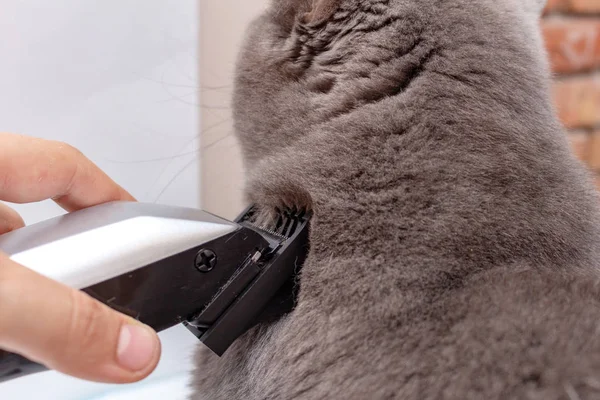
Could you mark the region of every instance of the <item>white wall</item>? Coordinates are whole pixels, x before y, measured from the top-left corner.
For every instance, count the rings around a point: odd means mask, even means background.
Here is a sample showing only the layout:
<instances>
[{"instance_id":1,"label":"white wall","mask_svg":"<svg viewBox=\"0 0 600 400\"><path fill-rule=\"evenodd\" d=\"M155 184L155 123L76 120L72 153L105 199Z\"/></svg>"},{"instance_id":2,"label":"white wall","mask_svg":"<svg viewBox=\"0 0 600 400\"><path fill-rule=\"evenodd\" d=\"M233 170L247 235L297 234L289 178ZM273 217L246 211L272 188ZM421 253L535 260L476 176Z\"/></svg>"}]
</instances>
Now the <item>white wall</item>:
<instances>
[{"instance_id":1,"label":"white wall","mask_svg":"<svg viewBox=\"0 0 600 400\"><path fill-rule=\"evenodd\" d=\"M199 151L198 128L199 124L198 97L198 14L196 0L112 0L95 2L74 0L0 0L0 129L35 136L63 140L77 147L140 200L189 206L199 206L200 196ZM30 223L57 211L50 204L18 207Z\"/></svg>"},{"instance_id":2,"label":"white wall","mask_svg":"<svg viewBox=\"0 0 600 400\"><path fill-rule=\"evenodd\" d=\"M199 13L197 0L111 0L97 1L65 0L0 0L0 130L65 141L77 147L141 201L196 207L200 207L200 118L198 88ZM51 372L0 385L0 399L86 399L117 390L151 389L152 395L172 399L179 398L172 387L149 388L148 385L173 377L172 384L179 388L179 395L183 396L190 363L191 349L198 341L182 327L162 333L163 358L157 371L148 381L127 388L89 384ZM50 201L36 204L15 206L29 224L64 212ZM127 398L151 398L148 393L126 392Z\"/></svg>"}]
</instances>

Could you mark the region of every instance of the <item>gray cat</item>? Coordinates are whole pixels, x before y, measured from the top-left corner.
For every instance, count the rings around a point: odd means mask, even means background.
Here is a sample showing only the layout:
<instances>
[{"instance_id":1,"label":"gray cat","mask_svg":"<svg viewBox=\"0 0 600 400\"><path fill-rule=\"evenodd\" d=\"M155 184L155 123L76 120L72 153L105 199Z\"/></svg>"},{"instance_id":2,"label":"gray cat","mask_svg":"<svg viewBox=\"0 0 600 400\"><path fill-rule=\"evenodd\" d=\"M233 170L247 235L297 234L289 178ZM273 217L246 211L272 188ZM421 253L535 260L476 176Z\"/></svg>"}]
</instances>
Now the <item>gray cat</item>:
<instances>
[{"instance_id":1,"label":"gray cat","mask_svg":"<svg viewBox=\"0 0 600 400\"><path fill-rule=\"evenodd\" d=\"M262 205L265 219L279 206L312 208L311 251L301 273L298 308L274 323L258 326L239 339L221 359L200 349L194 379L195 399L562 399L573 400L600 399L600 201L586 169L573 157L549 96L549 71L538 26L542 0L274 0L269 10L251 25L238 63L234 108L236 130L245 155L248 200Z\"/></svg>"}]
</instances>

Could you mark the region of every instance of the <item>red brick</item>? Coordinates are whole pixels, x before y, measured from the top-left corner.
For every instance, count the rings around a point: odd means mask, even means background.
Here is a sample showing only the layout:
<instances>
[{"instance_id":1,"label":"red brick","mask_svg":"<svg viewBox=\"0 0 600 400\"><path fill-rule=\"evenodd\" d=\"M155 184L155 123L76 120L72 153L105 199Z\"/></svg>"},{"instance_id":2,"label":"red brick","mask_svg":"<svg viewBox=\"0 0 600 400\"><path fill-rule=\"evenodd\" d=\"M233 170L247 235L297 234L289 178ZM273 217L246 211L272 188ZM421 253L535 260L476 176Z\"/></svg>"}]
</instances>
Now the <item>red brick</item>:
<instances>
[{"instance_id":1,"label":"red brick","mask_svg":"<svg viewBox=\"0 0 600 400\"><path fill-rule=\"evenodd\" d=\"M596 74L587 76L562 80L555 82L553 89L554 102L556 106L559 117L566 127L575 129L593 127L600 125L600 75Z\"/></svg>"},{"instance_id":2,"label":"red brick","mask_svg":"<svg viewBox=\"0 0 600 400\"><path fill-rule=\"evenodd\" d=\"M558 12L588 13L591 14L600 13L600 0L548 0L548 2L545 9L545 13Z\"/></svg>"},{"instance_id":3,"label":"red brick","mask_svg":"<svg viewBox=\"0 0 600 400\"><path fill-rule=\"evenodd\" d=\"M600 131L596 131L591 134L589 138L589 143L587 153L587 157L586 162L590 169L597 171L600 171Z\"/></svg>"},{"instance_id":4,"label":"red brick","mask_svg":"<svg viewBox=\"0 0 600 400\"><path fill-rule=\"evenodd\" d=\"M569 1L567 0L548 0L543 13L547 14L551 12L562 11L567 10Z\"/></svg>"},{"instance_id":5,"label":"red brick","mask_svg":"<svg viewBox=\"0 0 600 400\"><path fill-rule=\"evenodd\" d=\"M575 12L588 13L600 13L600 1L596 0L570 0L570 10Z\"/></svg>"},{"instance_id":6,"label":"red brick","mask_svg":"<svg viewBox=\"0 0 600 400\"><path fill-rule=\"evenodd\" d=\"M589 163L592 152L592 136L588 132L582 131L569 132L568 137L571 148L575 155L582 161L586 163ZM598 148L598 158L600 162L600 145ZM593 143L596 145L600 144L600 140L598 140L597 143Z\"/></svg>"},{"instance_id":7,"label":"red brick","mask_svg":"<svg viewBox=\"0 0 600 400\"><path fill-rule=\"evenodd\" d=\"M570 73L588 71L595 68L600 67L600 17L599 19L587 20L576 19L544 21L542 24L542 28L553 71L559 73Z\"/></svg>"},{"instance_id":8,"label":"red brick","mask_svg":"<svg viewBox=\"0 0 600 400\"><path fill-rule=\"evenodd\" d=\"M600 190L600 173L596 172L593 176L595 178L596 188L598 190Z\"/></svg>"}]
</instances>

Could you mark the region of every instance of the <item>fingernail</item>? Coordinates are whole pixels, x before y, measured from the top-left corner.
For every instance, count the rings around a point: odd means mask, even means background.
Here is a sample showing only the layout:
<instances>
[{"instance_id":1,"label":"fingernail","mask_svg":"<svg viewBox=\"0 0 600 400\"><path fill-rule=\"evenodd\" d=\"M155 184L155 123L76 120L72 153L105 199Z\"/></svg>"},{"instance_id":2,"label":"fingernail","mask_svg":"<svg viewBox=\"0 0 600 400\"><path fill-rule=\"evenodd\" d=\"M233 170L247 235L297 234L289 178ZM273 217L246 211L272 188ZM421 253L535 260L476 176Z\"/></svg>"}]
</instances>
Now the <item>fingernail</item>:
<instances>
[{"instance_id":1,"label":"fingernail","mask_svg":"<svg viewBox=\"0 0 600 400\"><path fill-rule=\"evenodd\" d=\"M138 371L147 367L154 357L158 344L154 332L147 327L142 325L130 325L126 324L121 329L117 351L117 358L120 365L125 368L134 371Z\"/></svg>"}]
</instances>

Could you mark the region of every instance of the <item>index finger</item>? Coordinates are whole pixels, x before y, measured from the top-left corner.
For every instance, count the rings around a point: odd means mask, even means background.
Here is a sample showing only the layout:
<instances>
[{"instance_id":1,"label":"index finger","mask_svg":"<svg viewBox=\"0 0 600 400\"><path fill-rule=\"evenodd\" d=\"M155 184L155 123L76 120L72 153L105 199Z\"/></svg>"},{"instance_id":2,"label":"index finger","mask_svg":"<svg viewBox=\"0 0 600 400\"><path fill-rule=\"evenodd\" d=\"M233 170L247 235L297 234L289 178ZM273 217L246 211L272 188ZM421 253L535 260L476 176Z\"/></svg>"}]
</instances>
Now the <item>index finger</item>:
<instances>
[{"instance_id":1,"label":"index finger","mask_svg":"<svg viewBox=\"0 0 600 400\"><path fill-rule=\"evenodd\" d=\"M73 147L64 143L14 134L0 133L0 200L16 203L26 203L52 199L68 212L111 201L136 201L131 195L109 177L79 151Z\"/></svg>"}]
</instances>

